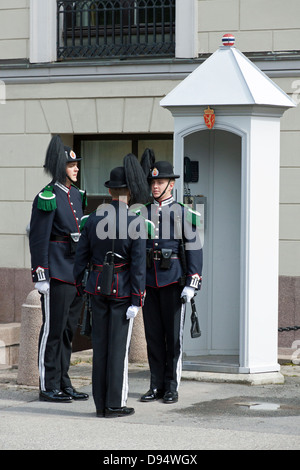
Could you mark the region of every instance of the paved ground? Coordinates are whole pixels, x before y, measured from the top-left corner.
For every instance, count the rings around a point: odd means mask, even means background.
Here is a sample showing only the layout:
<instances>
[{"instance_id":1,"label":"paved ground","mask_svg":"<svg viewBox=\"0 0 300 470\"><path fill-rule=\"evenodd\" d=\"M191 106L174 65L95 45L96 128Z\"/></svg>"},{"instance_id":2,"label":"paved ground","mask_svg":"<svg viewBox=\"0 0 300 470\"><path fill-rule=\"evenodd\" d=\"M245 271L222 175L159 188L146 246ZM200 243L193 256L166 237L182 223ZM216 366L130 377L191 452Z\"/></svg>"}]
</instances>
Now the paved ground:
<instances>
[{"instance_id":1,"label":"paved ground","mask_svg":"<svg viewBox=\"0 0 300 470\"><path fill-rule=\"evenodd\" d=\"M247 385L239 383L207 382L183 378L180 388L178 404L168 405L159 401L152 403L140 403L139 396L149 389L149 372L146 365L132 364L130 368L129 379L130 389L128 405L135 407L135 415L125 418L106 419L96 417L92 397L87 401L68 404L51 404L38 401L38 392L36 388L16 385L17 370L0 370L0 450L104 450L101 454L102 463L105 458L113 459L117 450L124 452L142 450L147 451L147 459L151 459L151 451L177 451L190 456L201 450L291 450L300 449L300 366L282 366L281 370L285 378L283 385ZM71 366L71 374L74 386L91 394L91 362L81 362Z\"/></svg>"}]
</instances>

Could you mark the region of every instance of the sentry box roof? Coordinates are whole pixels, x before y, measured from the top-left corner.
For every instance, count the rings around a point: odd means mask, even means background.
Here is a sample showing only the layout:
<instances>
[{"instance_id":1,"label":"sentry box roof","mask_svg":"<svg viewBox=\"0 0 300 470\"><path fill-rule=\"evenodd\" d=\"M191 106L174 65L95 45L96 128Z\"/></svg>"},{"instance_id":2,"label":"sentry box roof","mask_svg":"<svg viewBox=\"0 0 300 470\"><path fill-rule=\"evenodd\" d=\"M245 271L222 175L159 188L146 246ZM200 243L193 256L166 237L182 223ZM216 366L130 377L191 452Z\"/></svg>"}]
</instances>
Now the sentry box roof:
<instances>
[{"instance_id":1,"label":"sentry box roof","mask_svg":"<svg viewBox=\"0 0 300 470\"><path fill-rule=\"evenodd\" d=\"M288 108L296 106L292 99L284 92L241 52L233 46L234 42L234 38L228 45L223 45L166 96L161 100L160 105L164 107L180 106L233 105L256 105L286 107Z\"/></svg>"}]
</instances>

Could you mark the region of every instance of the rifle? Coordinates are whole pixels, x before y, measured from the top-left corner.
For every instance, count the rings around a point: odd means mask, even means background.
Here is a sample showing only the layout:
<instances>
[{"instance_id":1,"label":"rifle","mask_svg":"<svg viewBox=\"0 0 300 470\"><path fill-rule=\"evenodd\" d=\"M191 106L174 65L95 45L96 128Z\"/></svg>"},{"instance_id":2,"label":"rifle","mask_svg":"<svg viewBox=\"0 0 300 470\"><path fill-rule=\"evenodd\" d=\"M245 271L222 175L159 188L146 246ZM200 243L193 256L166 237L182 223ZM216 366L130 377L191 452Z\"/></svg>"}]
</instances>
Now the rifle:
<instances>
[{"instance_id":1,"label":"rifle","mask_svg":"<svg viewBox=\"0 0 300 470\"><path fill-rule=\"evenodd\" d=\"M84 309L82 322L81 326L80 335L83 335L89 337L91 336L92 324L92 311L91 306L90 295L88 294L84 294L84 299L85 305Z\"/></svg>"},{"instance_id":2,"label":"rifle","mask_svg":"<svg viewBox=\"0 0 300 470\"><path fill-rule=\"evenodd\" d=\"M191 338L196 338L201 336L201 332L198 318L196 310L196 307L194 298L192 298L191 301L192 312L191 315L191 327L190 331L191 335Z\"/></svg>"},{"instance_id":3,"label":"rifle","mask_svg":"<svg viewBox=\"0 0 300 470\"><path fill-rule=\"evenodd\" d=\"M194 298L192 298L191 301L191 306L192 310L191 317L191 326L190 330L191 338L197 338L201 336L201 332L198 318L196 310L196 307ZM184 305L187 301L186 296L183 296L181 299L181 300Z\"/></svg>"}]
</instances>

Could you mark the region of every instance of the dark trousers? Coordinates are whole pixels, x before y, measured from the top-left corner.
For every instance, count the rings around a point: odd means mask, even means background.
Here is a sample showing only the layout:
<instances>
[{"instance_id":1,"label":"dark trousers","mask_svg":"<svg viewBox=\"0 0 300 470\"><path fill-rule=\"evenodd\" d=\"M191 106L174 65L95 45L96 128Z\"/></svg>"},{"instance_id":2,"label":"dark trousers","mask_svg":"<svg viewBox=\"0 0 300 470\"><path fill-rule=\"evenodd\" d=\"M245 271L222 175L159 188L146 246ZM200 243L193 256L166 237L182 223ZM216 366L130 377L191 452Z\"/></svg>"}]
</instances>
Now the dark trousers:
<instances>
[{"instance_id":1,"label":"dark trousers","mask_svg":"<svg viewBox=\"0 0 300 470\"><path fill-rule=\"evenodd\" d=\"M143 309L143 314L148 358L150 370L150 388L166 391L177 391L180 382L182 366L182 345L185 309L182 305L180 297L183 288L176 283L162 288L155 288L147 287L145 302Z\"/></svg>"},{"instance_id":2,"label":"dark trousers","mask_svg":"<svg viewBox=\"0 0 300 470\"><path fill-rule=\"evenodd\" d=\"M76 286L55 280L51 280L50 285L50 291L49 295L42 295L41 298L43 321L39 341L39 363L40 387L42 391L58 389L59 390L72 385L68 373L72 348L72 342L75 331L77 327L83 303L82 297L78 296Z\"/></svg>"},{"instance_id":3,"label":"dark trousers","mask_svg":"<svg viewBox=\"0 0 300 470\"><path fill-rule=\"evenodd\" d=\"M126 406L128 394L128 355L133 323L133 319L127 320L126 315L127 308L130 306L130 299L122 300L110 300L105 296L91 296L92 316L92 335L93 357L92 384L93 396L96 410L101 411L108 407L119 407Z\"/></svg>"}]
</instances>

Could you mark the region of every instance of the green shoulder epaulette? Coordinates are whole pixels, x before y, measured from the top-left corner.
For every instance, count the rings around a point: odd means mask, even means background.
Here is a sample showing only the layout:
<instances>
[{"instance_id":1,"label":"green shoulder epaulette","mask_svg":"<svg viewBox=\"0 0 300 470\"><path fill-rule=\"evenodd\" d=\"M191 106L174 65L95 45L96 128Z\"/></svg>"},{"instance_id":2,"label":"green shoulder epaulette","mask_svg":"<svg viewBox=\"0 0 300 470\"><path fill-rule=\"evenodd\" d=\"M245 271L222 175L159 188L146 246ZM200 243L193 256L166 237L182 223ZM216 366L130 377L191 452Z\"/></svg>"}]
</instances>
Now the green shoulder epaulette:
<instances>
[{"instance_id":1,"label":"green shoulder epaulette","mask_svg":"<svg viewBox=\"0 0 300 470\"><path fill-rule=\"evenodd\" d=\"M82 204L83 211L87 206L87 195L85 190L83 190L79 189L76 185L72 183L72 186L78 190L81 196Z\"/></svg>"},{"instance_id":2,"label":"green shoulder epaulette","mask_svg":"<svg viewBox=\"0 0 300 470\"><path fill-rule=\"evenodd\" d=\"M149 238L154 238L155 230L155 224L150 220L144 217L142 214L141 208L144 207L145 207L151 203L146 203L146 204L139 206L141 207L136 207L132 209L129 209L130 211L134 213L138 216L140 216L144 219L145 225L147 232Z\"/></svg>"},{"instance_id":3,"label":"green shoulder epaulette","mask_svg":"<svg viewBox=\"0 0 300 470\"><path fill-rule=\"evenodd\" d=\"M155 234L155 225L152 221L148 219L143 219L145 220L145 224L148 236L151 239L153 239Z\"/></svg>"},{"instance_id":4,"label":"green shoulder epaulette","mask_svg":"<svg viewBox=\"0 0 300 470\"><path fill-rule=\"evenodd\" d=\"M52 211L56 209L57 207L56 199L56 195L53 192L53 186L49 185L45 187L43 191L39 193L38 198L37 205L38 209L45 211Z\"/></svg>"},{"instance_id":5,"label":"green shoulder epaulette","mask_svg":"<svg viewBox=\"0 0 300 470\"><path fill-rule=\"evenodd\" d=\"M146 207L150 204L152 203L146 203L144 204L134 204L133 206L129 207L129 212L133 212L134 213L137 215L141 215L142 209L142 208Z\"/></svg>"},{"instance_id":6,"label":"green shoulder epaulette","mask_svg":"<svg viewBox=\"0 0 300 470\"><path fill-rule=\"evenodd\" d=\"M187 209L186 214L186 220L192 224L193 226L200 227L201 223L200 218L201 214L197 211L193 209L189 206L185 204L181 203L178 203L182 206L186 209Z\"/></svg>"},{"instance_id":7,"label":"green shoulder epaulette","mask_svg":"<svg viewBox=\"0 0 300 470\"><path fill-rule=\"evenodd\" d=\"M89 217L89 215L86 215L81 218L80 227L80 232L82 231Z\"/></svg>"}]
</instances>

